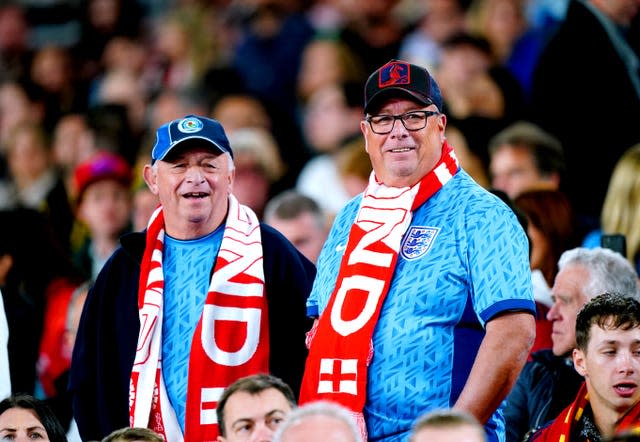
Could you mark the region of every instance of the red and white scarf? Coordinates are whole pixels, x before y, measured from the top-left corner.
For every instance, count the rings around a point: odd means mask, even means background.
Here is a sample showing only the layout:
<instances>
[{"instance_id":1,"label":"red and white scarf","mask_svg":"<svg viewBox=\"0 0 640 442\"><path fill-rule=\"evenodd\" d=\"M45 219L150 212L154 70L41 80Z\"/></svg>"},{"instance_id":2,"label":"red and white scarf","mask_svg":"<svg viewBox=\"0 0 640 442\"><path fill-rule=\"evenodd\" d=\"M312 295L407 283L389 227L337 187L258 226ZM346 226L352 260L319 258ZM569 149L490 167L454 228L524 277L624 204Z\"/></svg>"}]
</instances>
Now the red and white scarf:
<instances>
[{"instance_id":1,"label":"red and white scarf","mask_svg":"<svg viewBox=\"0 0 640 442\"><path fill-rule=\"evenodd\" d=\"M158 208L151 217L147 230L145 250L141 267L138 304L139 308L140 330L135 359L131 375L129 400L130 426L148 427L161 434L169 441L215 441L218 435L215 408L224 388L240 377L269 371L269 345L267 304L265 295L262 245L258 219L251 209L238 203L235 197L231 195L225 229L202 314L195 331L190 352L187 388L185 432L183 437L175 412L169 402L162 372L162 334L164 277L162 265L163 258L164 222L162 207Z\"/></svg>"},{"instance_id":2,"label":"red and white scarf","mask_svg":"<svg viewBox=\"0 0 640 442\"><path fill-rule=\"evenodd\" d=\"M576 427L582 418L585 410L589 405L589 395L586 384L587 383L583 383L573 403L563 410L553 422L534 433L529 440L533 442L567 442L573 439L573 432L576 431ZM615 435L634 434L640 434L640 403L636 403L616 422Z\"/></svg>"},{"instance_id":3,"label":"red and white scarf","mask_svg":"<svg viewBox=\"0 0 640 442\"><path fill-rule=\"evenodd\" d=\"M458 172L458 162L451 147L445 142L441 158L434 168L418 183L412 187L394 188L378 183L373 172L363 196L360 208L350 233L333 292L315 330L310 331L310 348L301 389L300 403L323 399L338 402L352 411L366 440L366 428L362 412L366 399L367 367L372 356L371 339L383 303L389 288L400 248L402 237L410 225L413 211L423 204Z\"/></svg>"}]
</instances>

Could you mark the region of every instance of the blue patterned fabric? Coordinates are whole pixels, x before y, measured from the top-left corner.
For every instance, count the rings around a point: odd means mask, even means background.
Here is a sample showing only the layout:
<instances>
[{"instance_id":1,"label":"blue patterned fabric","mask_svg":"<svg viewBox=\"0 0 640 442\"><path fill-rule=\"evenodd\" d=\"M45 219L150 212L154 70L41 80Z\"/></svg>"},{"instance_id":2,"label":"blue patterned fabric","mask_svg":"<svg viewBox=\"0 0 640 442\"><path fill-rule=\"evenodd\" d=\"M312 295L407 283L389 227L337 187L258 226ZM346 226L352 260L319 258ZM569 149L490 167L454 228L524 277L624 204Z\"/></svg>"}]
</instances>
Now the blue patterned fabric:
<instances>
[{"instance_id":1,"label":"blue patterned fabric","mask_svg":"<svg viewBox=\"0 0 640 442\"><path fill-rule=\"evenodd\" d=\"M527 238L511 209L475 183L462 169L445 186L414 213L411 225L404 237L394 275L373 336L374 355L368 371L367 400L364 411L370 440L406 440L413 421L424 411L453 406L464 386L484 334L484 325L495 315L508 309L535 311L530 276ZM318 272L307 306L308 315L315 316L323 311L333 290L351 225L357 213L361 198L356 196L338 215L318 261ZM490 440L504 441L504 422L499 409L485 427Z\"/></svg>"},{"instance_id":2,"label":"blue patterned fabric","mask_svg":"<svg viewBox=\"0 0 640 442\"><path fill-rule=\"evenodd\" d=\"M165 291L163 311L162 344L162 371L169 399L177 415L178 421L184 433L185 411L189 362L192 339L201 315L211 279L210 275L221 244L224 231L224 224L208 235L198 239L186 241L178 240L165 236L163 267L165 274Z\"/></svg>"}]
</instances>

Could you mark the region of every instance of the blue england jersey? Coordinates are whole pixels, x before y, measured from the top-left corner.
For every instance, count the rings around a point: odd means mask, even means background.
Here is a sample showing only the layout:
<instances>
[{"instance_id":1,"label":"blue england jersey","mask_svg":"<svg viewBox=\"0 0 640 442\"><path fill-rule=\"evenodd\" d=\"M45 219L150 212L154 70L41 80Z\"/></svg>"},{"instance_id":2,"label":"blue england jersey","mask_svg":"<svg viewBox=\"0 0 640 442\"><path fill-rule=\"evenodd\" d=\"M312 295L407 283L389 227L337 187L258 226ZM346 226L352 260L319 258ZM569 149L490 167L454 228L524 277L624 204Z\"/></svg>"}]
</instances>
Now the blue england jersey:
<instances>
[{"instance_id":1,"label":"blue england jersey","mask_svg":"<svg viewBox=\"0 0 640 442\"><path fill-rule=\"evenodd\" d=\"M530 274L527 237L512 211L501 201L475 182L461 169L446 185L414 212L411 224L404 236L390 288L386 296L373 336L374 355L368 370L367 397L364 412L370 440L400 441L406 440L414 420L426 411L451 407L456 401L466 382L482 339L486 322L501 312L512 310L535 312ZM308 314L313 317L322 313L334 288L348 236L361 202L360 196L350 201L338 215L318 261L318 272L307 305ZM504 421L500 408L485 426L490 441L504 441Z\"/></svg>"}]
</instances>

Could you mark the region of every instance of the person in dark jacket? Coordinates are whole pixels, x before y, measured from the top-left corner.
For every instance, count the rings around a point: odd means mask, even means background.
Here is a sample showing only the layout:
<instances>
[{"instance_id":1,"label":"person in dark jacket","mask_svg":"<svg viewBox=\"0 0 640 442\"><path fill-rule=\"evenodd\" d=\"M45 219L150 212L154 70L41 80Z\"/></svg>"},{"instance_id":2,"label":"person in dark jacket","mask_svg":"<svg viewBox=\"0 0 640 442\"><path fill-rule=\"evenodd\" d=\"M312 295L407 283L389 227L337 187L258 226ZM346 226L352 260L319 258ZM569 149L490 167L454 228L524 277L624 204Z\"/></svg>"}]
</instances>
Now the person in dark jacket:
<instances>
[{"instance_id":1,"label":"person in dark jacket","mask_svg":"<svg viewBox=\"0 0 640 442\"><path fill-rule=\"evenodd\" d=\"M218 434L215 416L216 404L224 388L240 377L267 372L279 377L298 391L306 358L305 333L311 325L305 317L305 302L315 275L315 267L274 229L260 223L252 211L238 202L231 192L234 175L232 151L222 126L216 120L190 115L160 126L152 153L152 163L144 167L144 178L153 193L158 195L161 204L151 217L146 231L123 236L119 247L105 264L87 298L74 347L69 387L74 397L74 415L83 440L101 439L113 431L128 425L151 428L168 440L215 440Z\"/></svg>"},{"instance_id":2,"label":"person in dark jacket","mask_svg":"<svg viewBox=\"0 0 640 442\"><path fill-rule=\"evenodd\" d=\"M575 324L577 312L591 299L604 292L614 292L638 298L637 276L633 267L622 255L605 248L574 248L563 253L558 261L559 270L552 288L553 304L546 317L552 322L552 349L535 352L531 361L527 362L506 400L505 415L507 442L521 442L529 431L540 427L557 417L560 412L573 401L584 379L575 371L571 357L572 352L576 345Z\"/></svg>"},{"instance_id":3,"label":"person in dark jacket","mask_svg":"<svg viewBox=\"0 0 640 442\"><path fill-rule=\"evenodd\" d=\"M626 149L640 141L637 122L640 116L640 77L638 48L632 37L640 24L636 18L640 10L634 1L571 0L564 20L541 54L534 71L531 99L531 117L533 121L558 138L563 146L567 171L563 179L563 189L570 198L580 221L580 230L586 233L585 228L594 228L597 224L609 179L617 161Z\"/></svg>"}]
</instances>

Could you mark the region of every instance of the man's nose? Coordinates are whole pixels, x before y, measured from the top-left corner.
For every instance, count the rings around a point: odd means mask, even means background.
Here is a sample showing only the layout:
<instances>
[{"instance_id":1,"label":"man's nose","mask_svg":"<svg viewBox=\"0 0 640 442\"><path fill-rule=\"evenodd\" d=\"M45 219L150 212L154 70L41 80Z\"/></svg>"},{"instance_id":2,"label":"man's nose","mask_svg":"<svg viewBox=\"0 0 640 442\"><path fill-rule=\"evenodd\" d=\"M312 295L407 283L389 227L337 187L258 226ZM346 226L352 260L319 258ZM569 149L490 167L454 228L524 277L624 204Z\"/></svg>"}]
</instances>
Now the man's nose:
<instances>
[{"instance_id":1,"label":"man's nose","mask_svg":"<svg viewBox=\"0 0 640 442\"><path fill-rule=\"evenodd\" d=\"M199 166L193 166L188 168L187 173L187 179L189 182L200 183L204 181L204 175L201 170Z\"/></svg>"},{"instance_id":2,"label":"man's nose","mask_svg":"<svg viewBox=\"0 0 640 442\"><path fill-rule=\"evenodd\" d=\"M619 359L619 363L618 368L621 373L629 374L634 372L637 368L638 362L636 357L635 359L631 352L626 351L620 353Z\"/></svg>"},{"instance_id":3,"label":"man's nose","mask_svg":"<svg viewBox=\"0 0 640 442\"><path fill-rule=\"evenodd\" d=\"M250 442L271 442L275 431L270 428L265 422L257 422L255 428L250 438Z\"/></svg>"},{"instance_id":4,"label":"man's nose","mask_svg":"<svg viewBox=\"0 0 640 442\"><path fill-rule=\"evenodd\" d=\"M394 121L392 129L391 134L392 137L401 138L408 136L409 132L404 125L401 119L398 118L394 120Z\"/></svg>"},{"instance_id":5,"label":"man's nose","mask_svg":"<svg viewBox=\"0 0 640 442\"><path fill-rule=\"evenodd\" d=\"M558 319L558 315L556 305L558 304L554 303L553 303L546 315L547 320L552 321Z\"/></svg>"}]
</instances>

